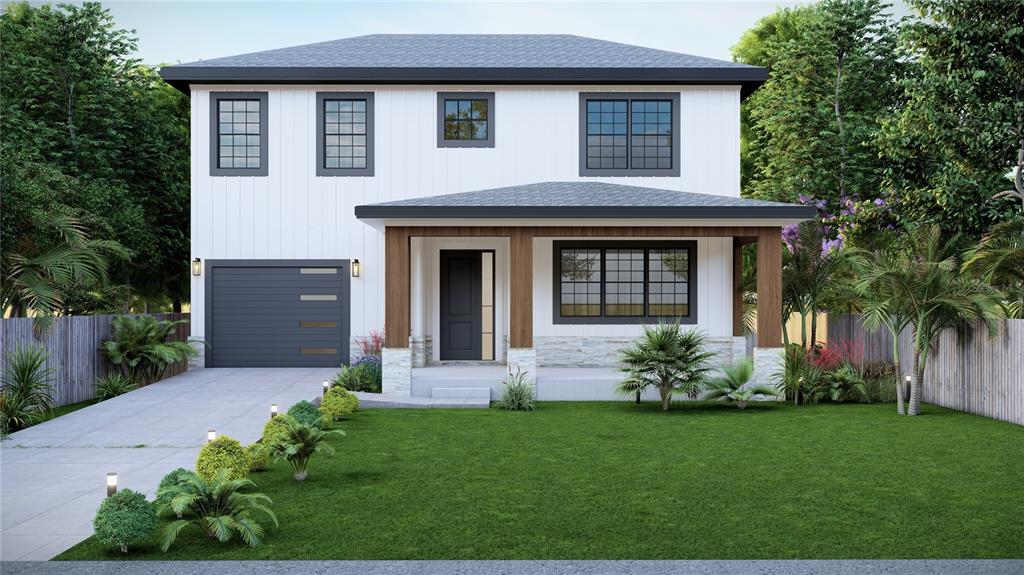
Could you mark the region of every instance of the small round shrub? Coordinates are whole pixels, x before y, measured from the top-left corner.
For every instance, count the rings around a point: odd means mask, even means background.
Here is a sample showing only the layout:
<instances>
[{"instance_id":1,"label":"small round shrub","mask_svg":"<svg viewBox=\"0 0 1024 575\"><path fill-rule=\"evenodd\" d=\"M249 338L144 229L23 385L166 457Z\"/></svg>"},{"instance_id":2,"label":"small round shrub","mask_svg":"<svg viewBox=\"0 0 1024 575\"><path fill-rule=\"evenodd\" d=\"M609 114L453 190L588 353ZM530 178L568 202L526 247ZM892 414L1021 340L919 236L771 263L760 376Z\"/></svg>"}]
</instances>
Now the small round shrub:
<instances>
[{"instance_id":1,"label":"small round shrub","mask_svg":"<svg viewBox=\"0 0 1024 575\"><path fill-rule=\"evenodd\" d=\"M157 517L152 505L148 502L143 494L127 489L105 499L98 509L93 522L96 538L103 544L118 545L123 553L127 553L129 545L145 540L151 536L157 526Z\"/></svg>"},{"instance_id":2,"label":"small round shrub","mask_svg":"<svg viewBox=\"0 0 1024 575\"><path fill-rule=\"evenodd\" d=\"M246 447L246 452L250 461L250 471L254 472L263 471L269 468L270 464L270 452L264 444L257 442Z\"/></svg>"},{"instance_id":3,"label":"small round shrub","mask_svg":"<svg viewBox=\"0 0 1024 575\"><path fill-rule=\"evenodd\" d=\"M288 422L293 419L287 414L281 414L268 420L264 427L262 436L260 442L267 445L274 443L279 439L288 436Z\"/></svg>"},{"instance_id":4,"label":"small round shrub","mask_svg":"<svg viewBox=\"0 0 1024 575\"><path fill-rule=\"evenodd\" d=\"M250 467L249 457L246 451L237 440L225 435L205 444L201 450L196 462L196 473L206 481L210 481L215 477L218 470L224 468L231 470L229 479L241 479L248 475Z\"/></svg>"},{"instance_id":5,"label":"small round shrub","mask_svg":"<svg viewBox=\"0 0 1024 575\"><path fill-rule=\"evenodd\" d=\"M319 409L309 401L303 400L292 406L288 411L288 415L300 423L312 426L319 426L321 415Z\"/></svg>"},{"instance_id":6,"label":"small round shrub","mask_svg":"<svg viewBox=\"0 0 1024 575\"><path fill-rule=\"evenodd\" d=\"M357 397L343 388L338 386L331 388L321 402L320 409L324 422L329 422L350 414L357 410L359 405L359 401Z\"/></svg>"},{"instance_id":7,"label":"small round shrub","mask_svg":"<svg viewBox=\"0 0 1024 575\"><path fill-rule=\"evenodd\" d=\"M169 494L170 488L184 484L188 476L192 473L184 468L177 468L164 476L161 481L158 487L154 504L157 510L170 504L171 498Z\"/></svg>"}]
</instances>

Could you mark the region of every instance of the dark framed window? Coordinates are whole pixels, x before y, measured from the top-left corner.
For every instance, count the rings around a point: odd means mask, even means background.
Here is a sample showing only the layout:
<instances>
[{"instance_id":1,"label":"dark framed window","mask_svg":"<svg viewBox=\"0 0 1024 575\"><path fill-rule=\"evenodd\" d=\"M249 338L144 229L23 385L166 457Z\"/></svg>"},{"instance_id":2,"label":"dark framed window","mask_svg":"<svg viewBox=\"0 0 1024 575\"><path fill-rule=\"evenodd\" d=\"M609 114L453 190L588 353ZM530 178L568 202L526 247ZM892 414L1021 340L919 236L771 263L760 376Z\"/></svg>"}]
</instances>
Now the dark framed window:
<instances>
[{"instance_id":1,"label":"dark framed window","mask_svg":"<svg viewBox=\"0 0 1024 575\"><path fill-rule=\"evenodd\" d=\"M679 131L679 93L580 93L580 176L679 176L680 151L677 139Z\"/></svg>"},{"instance_id":2,"label":"dark framed window","mask_svg":"<svg viewBox=\"0 0 1024 575\"><path fill-rule=\"evenodd\" d=\"M437 142L438 147L494 147L495 109L493 92L439 92L437 96L438 114Z\"/></svg>"},{"instance_id":3,"label":"dark framed window","mask_svg":"<svg viewBox=\"0 0 1024 575\"><path fill-rule=\"evenodd\" d=\"M317 122L317 132L316 175L321 176L373 176L374 144L374 103L373 92L318 92L316 104Z\"/></svg>"},{"instance_id":4,"label":"dark framed window","mask_svg":"<svg viewBox=\"0 0 1024 575\"><path fill-rule=\"evenodd\" d=\"M210 176L266 176L268 172L268 97L266 92L210 92Z\"/></svg>"},{"instance_id":5,"label":"dark framed window","mask_svg":"<svg viewBox=\"0 0 1024 575\"><path fill-rule=\"evenodd\" d=\"M676 321L689 324L696 323L696 241L554 241L553 246L554 307L553 320L556 324L599 324L654 323L658 321Z\"/></svg>"}]
</instances>

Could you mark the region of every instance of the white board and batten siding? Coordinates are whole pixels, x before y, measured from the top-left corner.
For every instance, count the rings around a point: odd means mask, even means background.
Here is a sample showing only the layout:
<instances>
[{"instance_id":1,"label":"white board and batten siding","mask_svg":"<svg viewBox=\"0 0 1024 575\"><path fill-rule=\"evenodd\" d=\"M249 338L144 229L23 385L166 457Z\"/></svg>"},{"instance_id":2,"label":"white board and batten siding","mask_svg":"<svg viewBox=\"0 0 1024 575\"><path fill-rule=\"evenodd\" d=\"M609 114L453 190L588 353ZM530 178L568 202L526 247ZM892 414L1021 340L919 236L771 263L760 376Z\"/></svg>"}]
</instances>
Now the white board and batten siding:
<instances>
[{"instance_id":1,"label":"white board and batten siding","mask_svg":"<svg viewBox=\"0 0 1024 575\"><path fill-rule=\"evenodd\" d=\"M205 85L192 88L192 257L211 259L360 259L363 274L351 284L351 335L364 335L383 326L383 234L353 218L355 205L545 181L597 180L727 196L739 196L739 86L522 86L313 86ZM579 92L680 92L680 177L580 178L579 173ZM375 121L374 177L316 177L315 172L316 91L374 91ZM209 97L211 91L264 91L268 93L268 177L210 177L209 172ZM437 148L437 91L495 91L495 148ZM193 337L204 336L203 277L192 278ZM714 265L700 266L701 298L719 298L711 282ZM706 240L698 257L721 258L723 247ZM730 326L728 312L708 311L707 322L715 318ZM551 299L546 285L537 300ZM723 267L720 279L728 280L728 267Z\"/></svg>"}]
</instances>

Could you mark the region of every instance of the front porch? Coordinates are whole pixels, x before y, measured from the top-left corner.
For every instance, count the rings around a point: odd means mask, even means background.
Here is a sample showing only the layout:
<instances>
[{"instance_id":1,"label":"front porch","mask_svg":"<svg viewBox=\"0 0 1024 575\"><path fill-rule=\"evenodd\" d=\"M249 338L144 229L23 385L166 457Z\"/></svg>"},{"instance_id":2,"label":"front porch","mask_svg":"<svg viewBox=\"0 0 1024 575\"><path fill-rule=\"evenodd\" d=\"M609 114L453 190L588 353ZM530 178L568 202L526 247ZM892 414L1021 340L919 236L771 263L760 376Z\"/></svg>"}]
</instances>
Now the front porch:
<instances>
[{"instance_id":1,"label":"front porch","mask_svg":"<svg viewBox=\"0 0 1024 575\"><path fill-rule=\"evenodd\" d=\"M535 381L538 401L568 401L621 400L625 397L615 393L614 389L622 379L622 373L613 367L541 367L536 368ZM494 363L474 365L436 365L411 369L411 397L446 399L454 394L451 390L489 390L489 397L492 401L501 399L503 383L507 375L507 365ZM652 389L642 397L646 400L658 400L657 391Z\"/></svg>"}]
</instances>

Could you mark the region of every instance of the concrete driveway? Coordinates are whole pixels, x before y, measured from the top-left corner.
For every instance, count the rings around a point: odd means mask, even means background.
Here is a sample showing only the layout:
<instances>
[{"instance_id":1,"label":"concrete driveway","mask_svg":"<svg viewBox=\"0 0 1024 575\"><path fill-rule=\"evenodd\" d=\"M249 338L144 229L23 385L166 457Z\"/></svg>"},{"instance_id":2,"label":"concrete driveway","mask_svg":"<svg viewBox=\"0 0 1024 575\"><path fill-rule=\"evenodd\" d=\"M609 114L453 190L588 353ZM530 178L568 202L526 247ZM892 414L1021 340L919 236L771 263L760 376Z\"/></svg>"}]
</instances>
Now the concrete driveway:
<instances>
[{"instance_id":1,"label":"concrete driveway","mask_svg":"<svg viewBox=\"0 0 1024 575\"><path fill-rule=\"evenodd\" d=\"M151 498L164 474L178 467L191 468L210 428L246 443L257 440L274 402L282 412L300 400L311 399L321 393L321 382L337 373L335 368L217 368L191 371L13 434L0 443L0 560L47 560L91 535L93 515L105 494L106 473L118 472L119 487L141 491Z\"/></svg>"}]
</instances>

